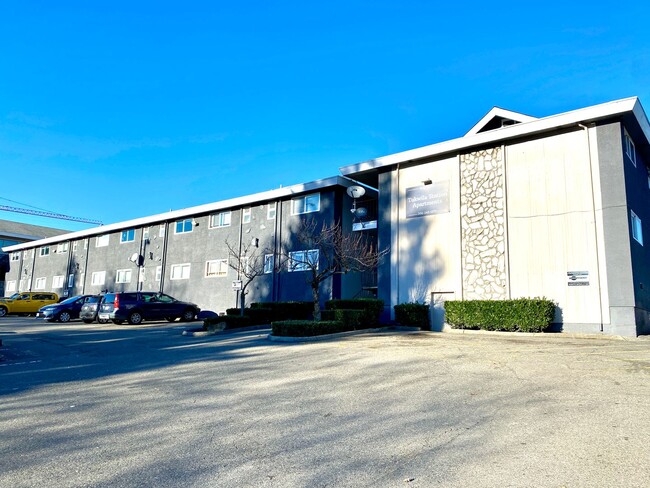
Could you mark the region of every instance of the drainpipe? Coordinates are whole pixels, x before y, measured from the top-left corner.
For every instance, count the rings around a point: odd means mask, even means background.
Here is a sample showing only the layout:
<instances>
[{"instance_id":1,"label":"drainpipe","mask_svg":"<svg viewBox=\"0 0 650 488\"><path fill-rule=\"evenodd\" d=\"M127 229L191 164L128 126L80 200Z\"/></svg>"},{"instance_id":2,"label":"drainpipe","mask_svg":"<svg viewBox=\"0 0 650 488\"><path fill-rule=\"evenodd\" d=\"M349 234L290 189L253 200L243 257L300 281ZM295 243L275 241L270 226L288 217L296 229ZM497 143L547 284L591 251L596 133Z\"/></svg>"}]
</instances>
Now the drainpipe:
<instances>
[{"instance_id":1,"label":"drainpipe","mask_svg":"<svg viewBox=\"0 0 650 488\"><path fill-rule=\"evenodd\" d=\"M88 267L88 261L90 249L90 239L89 237L85 239L85 259L83 275L84 273L84 279L82 285L82 294L86 293L85 292L85 286L87 281L88 275L87 277Z\"/></svg>"},{"instance_id":2,"label":"drainpipe","mask_svg":"<svg viewBox=\"0 0 650 488\"><path fill-rule=\"evenodd\" d=\"M161 277L159 287L159 292L163 294L164 286L165 274L167 257L167 253L169 230L169 221L160 224L165 226L163 245L161 260Z\"/></svg>"},{"instance_id":3,"label":"drainpipe","mask_svg":"<svg viewBox=\"0 0 650 488\"><path fill-rule=\"evenodd\" d=\"M33 280L35 271L35 264L36 252L36 248L33 248L33 252L32 265L31 274L27 291L32 291Z\"/></svg>"},{"instance_id":4,"label":"drainpipe","mask_svg":"<svg viewBox=\"0 0 650 488\"><path fill-rule=\"evenodd\" d=\"M592 206L592 210L594 222L594 238L596 254L596 266L598 290L600 325L600 332L604 332L602 301L602 291L600 275L599 248L596 221L595 196L594 191L593 176L592 157L590 140L589 127L579 123L578 126L585 130L587 142L588 157L589 163Z\"/></svg>"}]
</instances>

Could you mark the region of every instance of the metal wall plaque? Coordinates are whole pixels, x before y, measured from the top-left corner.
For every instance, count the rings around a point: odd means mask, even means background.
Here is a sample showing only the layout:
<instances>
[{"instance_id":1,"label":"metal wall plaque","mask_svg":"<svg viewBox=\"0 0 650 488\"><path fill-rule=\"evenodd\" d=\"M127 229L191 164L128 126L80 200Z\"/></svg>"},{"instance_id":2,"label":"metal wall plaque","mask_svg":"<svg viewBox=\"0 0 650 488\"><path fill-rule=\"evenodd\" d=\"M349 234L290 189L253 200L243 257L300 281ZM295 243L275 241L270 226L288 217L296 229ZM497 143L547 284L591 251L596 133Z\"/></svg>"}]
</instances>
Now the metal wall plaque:
<instances>
[{"instance_id":1,"label":"metal wall plaque","mask_svg":"<svg viewBox=\"0 0 650 488\"><path fill-rule=\"evenodd\" d=\"M444 213L448 213L450 205L449 189L450 185L449 181L442 181L406 189L406 218L420 217L424 216Z\"/></svg>"},{"instance_id":2,"label":"metal wall plaque","mask_svg":"<svg viewBox=\"0 0 650 488\"><path fill-rule=\"evenodd\" d=\"M568 271L567 274L567 282L568 286L589 286L589 271Z\"/></svg>"}]
</instances>

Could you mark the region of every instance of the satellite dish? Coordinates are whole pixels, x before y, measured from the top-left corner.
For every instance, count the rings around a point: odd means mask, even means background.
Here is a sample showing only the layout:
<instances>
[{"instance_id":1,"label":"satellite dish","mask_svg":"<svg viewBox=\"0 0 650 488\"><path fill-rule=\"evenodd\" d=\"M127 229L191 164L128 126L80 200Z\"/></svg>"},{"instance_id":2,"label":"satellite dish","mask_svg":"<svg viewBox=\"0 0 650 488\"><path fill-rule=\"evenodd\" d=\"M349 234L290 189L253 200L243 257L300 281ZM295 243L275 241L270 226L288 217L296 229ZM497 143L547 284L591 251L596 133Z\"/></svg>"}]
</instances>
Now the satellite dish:
<instances>
[{"instance_id":1,"label":"satellite dish","mask_svg":"<svg viewBox=\"0 0 650 488\"><path fill-rule=\"evenodd\" d=\"M365 190L362 186L354 185L347 188L347 193L351 198L356 199L361 197L365 194Z\"/></svg>"},{"instance_id":2,"label":"satellite dish","mask_svg":"<svg viewBox=\"0 0 650 488\"><path fill-rule=\"evenodd\" d=\"M366 208L362 207L360 207L356 209L355 214L358 218L362 218L366 217L368 212Z\"/></svg>"},{"instance_id":3,"label":"satellite dish","mask_svg":"<svg viewBox=\"0 0 650 488\"><path fill-rule=\"evenodd\" d=\"M140 255L138 253L134 253L129 259L129 261L134 262L132 263L137 263L139 260Z\"/></svg>"}]
</instances>

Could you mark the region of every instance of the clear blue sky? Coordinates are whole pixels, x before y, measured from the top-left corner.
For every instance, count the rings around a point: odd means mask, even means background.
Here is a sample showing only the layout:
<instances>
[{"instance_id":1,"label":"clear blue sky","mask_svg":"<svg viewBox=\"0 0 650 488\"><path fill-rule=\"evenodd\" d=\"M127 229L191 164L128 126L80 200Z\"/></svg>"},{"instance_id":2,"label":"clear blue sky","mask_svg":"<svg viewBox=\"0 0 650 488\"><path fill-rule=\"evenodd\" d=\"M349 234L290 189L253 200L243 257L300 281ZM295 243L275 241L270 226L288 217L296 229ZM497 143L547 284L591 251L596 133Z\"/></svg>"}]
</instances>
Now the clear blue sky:
<instances>
[{"instance_id":1,"label":"clear blue sky","mask_svg":"<svg viewBox=\"0 0 650 488\"><path fill-rule=\"evenodd\" d=\"M460 136L494 106L540 117L636 95L650 111L650 36L646 35L650 12L647 2L485 2L369 1L288 2L278 1L56 1L6 0L0 3L0 204L18 206L15 201L50 211L100 220L107 224L337 175L338 167ZM37 219L15 213L0 212L0 218L74 230L90 227L61 220Z\"/></svg>"}]
</instances>

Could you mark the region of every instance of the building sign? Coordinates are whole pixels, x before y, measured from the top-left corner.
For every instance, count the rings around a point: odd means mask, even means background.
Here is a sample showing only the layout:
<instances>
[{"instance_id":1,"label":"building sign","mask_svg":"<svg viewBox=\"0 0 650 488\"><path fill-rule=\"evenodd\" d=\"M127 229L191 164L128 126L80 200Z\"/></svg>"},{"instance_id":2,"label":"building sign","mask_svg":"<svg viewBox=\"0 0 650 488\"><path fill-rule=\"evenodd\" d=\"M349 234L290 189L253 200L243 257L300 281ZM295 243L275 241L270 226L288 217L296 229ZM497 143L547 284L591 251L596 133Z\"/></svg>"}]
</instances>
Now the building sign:
<instances>
[{"instance_id":1,"label":"building sign","mask_svg":"<svg viewBox=\"0 0 650 488\"><path fill-rule=\"evenodd\" d=\"M567 274L567 282L568 286L589 286L589 271L568 271Z\"/></svg>"},{"instance_id":2,"label":"building sign","mask_svg":"<svg viewBox=\"0 0 650 488\"><path fill-rule=\"evenodd\" d=\"M242 289L242 281L240 280L234 280L232 283L232 289L237 291Z\"/></svg>"},{"instance_id":3,"label":"building sign","mask_svg":"<svg viewBox=\"0 0 650 488\"><path fill-rule=\"evenodd\" d=\"M445 213L449 212L449 181L442 181L406 189L406 218L420 217L430 215Z\"/></svg>"}]
</instances>

